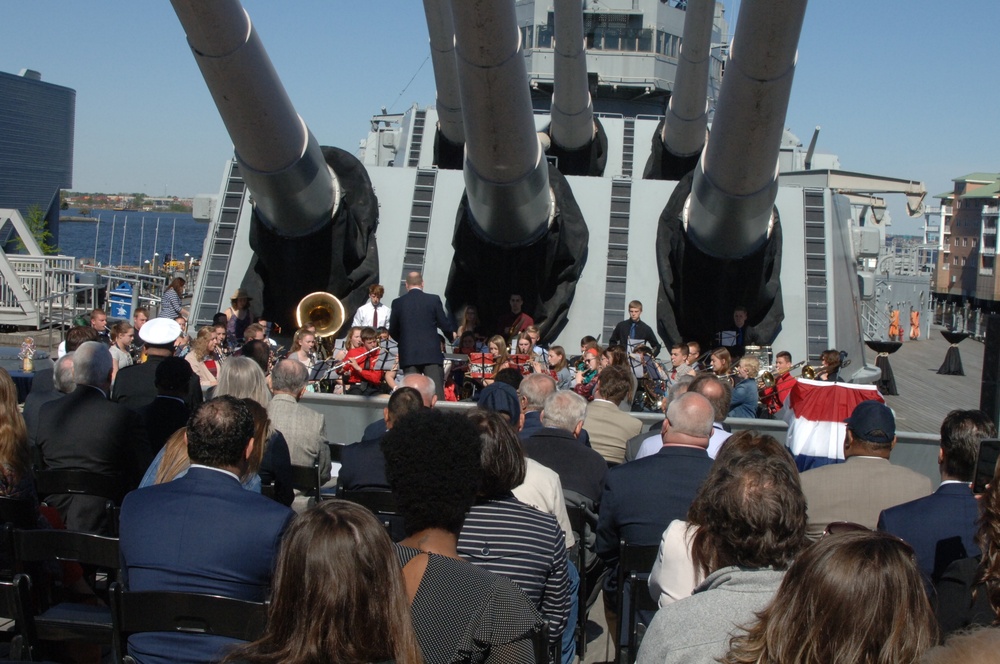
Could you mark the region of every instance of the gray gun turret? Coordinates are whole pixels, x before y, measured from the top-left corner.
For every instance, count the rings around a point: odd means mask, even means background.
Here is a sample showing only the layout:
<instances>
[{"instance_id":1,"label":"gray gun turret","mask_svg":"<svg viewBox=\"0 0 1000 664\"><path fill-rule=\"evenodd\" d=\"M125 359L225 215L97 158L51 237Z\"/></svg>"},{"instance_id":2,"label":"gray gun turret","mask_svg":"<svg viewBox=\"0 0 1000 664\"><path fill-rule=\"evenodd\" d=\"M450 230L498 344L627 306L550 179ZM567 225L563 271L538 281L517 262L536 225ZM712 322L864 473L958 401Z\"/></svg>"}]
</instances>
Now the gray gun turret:
<instances>
[{"instance_id":1,"label":"gray gun turret","mask_svg":"<svg viewBox=\"0 0 1000 664\"><path fill-rule=\"evenodd\" d=\"M774 204L778 188L778 156L794 70L797 46L807 0L746 0L742 5L710 135L694 173L680 182L661 218L657 241L661 289L658 315L661 334L670 341L689 338L708 340L719 330L730 328L733 308L740 305L749 308L749 319L761 343L769 343L779 330L783 314L780 287L781 230Z\"/></svg>"},{"instance_id":2,"label":"gray gun turret","mask_svg":"<svg viewBox=\"0 0 1000 664\"><path fill-rule=\"evenodd\" d=\"M244 286L263 301L263 314L294 330L292 319L297 301L310 292L325 289L343 300L350 311L364 301L366 286L377 278L378 261L374 239L369 240L377 220L377 204L366 174L357 159L335 148L321 148L292 105L249 18L238 0L172 0L173 7L184 29L193 54L230 135L243 178L254 199L254 223L251 229L251 244L257 256L244 281Z\"/></svg>"},{"instance_id":3,"label":"gray gun turret","mask_svg":"<svg viewBox=\"0 0 1000 664\"><path fill-rule=\"evenodd\" d=\"M464 154L465 133L461 105L455 49L455 35L451 0L424 0L424 7L429 36L430 50L436 85L436 103L438 118L434 162L440 168L462 168Z\"/></svg>"},{"instance_id":4,"label":"gray gun turret","mask_svg":"<svg viewBox=\"0 0 1000 664\"><path fill-rule=\"evenodd\" d=\"M665 117L659 132L654 136L651 156L643 177L670 180L678 180L695 168L705 143L708 118L708 91L711 60L711 45L715 13L715 0L692 0L687 3L682 42L674 87L668 101Z\"/></svg>"},{"instance_id":5,"label":"gray gun turret","mask_svg":"<svg viewBox=\"0 0 1000 664\"><path fill-rule=\"evenodd\" d=\"M510 293L519 293L546 336L554 336L563 325L586 254L587 228L566 181L546 161L535 127L527 76L512 0L465 0L452 4L457 61L466 144L464 172L466 187L453 242L455 256L445 295L452 310L472 301L478 304L484 320L492 321L505 311Z\"/></svg>"}]
</instances>

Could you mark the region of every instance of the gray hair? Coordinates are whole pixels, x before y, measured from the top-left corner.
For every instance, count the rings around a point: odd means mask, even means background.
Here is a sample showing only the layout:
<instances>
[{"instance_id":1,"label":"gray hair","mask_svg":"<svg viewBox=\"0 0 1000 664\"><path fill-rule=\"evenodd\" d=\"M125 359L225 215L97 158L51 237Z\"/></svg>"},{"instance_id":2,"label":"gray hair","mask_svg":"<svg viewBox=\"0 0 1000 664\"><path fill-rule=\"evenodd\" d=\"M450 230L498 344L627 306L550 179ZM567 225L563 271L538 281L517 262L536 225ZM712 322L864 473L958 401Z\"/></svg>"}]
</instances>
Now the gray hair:
<instances>
[{"instance_id":1,"label":"gray hair","mask_svg":"<svg viewBox=\"0 0 1000 664\"><path fill-rule=\"evenodd\" d=\"M693 392L686 392L680 396L669 405L666 414L670 424L670 431L697 437L707 437L711 435L713 426L714 410L710 401L700 394Z\"/></svg>"},{"instance_id":2,"label":"gray hair","mask_svg":"<svg viewBox=\"0 0 1000 664\"><path fill-rule=\"evenodd\" d=\"M542 410L548 398L556 389L556 382L552 377L545 374L541 374L533 373L524 378L517 389L519 395L523 397L528 401L524 410Z\"/></svg>"},{"instance_id":3,"label":"gray hair","mask_svg":"<svg viewBox=\"0 0 1000 664\"><path fill-rule=\"evenodd\" d=\"M219 373L215 396L221 396L228 395L237 398L248 398L252 399L266 408L270 401L271 395L268 389L264 372L261 368L253 359L243 356L229 358L223 365Z\"/></svg>"},{"instance_id":4,"label":"gray hair","mask_svg":"<svg viewBox=\"0 0 1000 664\"><path fill-rule=\"evenodd\" d=\"M584 421L586 413L587 403L583 397L571 390L559 390L550 395L545 401L542 416L544 426L557 428L569 431L573 431L580 422Z\"/></svg>"},{"instance_id":5,"label":"gray hair","mask_svg":"<svg viewBox=\"0 0 1000 664\"><path fill-rule=\"evenodd\" d=\"M695 379L695 377L690 375L685 375L675 380L675 382L669 386L667 393L667 398L668 404L677 398L679 395L687 392L691 384Z\"/></svg>"},{"instance_id":6,"label":"gray hair","mask_svg":"<svg viewBox=\"0 0 1000 664\"><path fill-rule=\"evenodd\" d=\"M89 341L80 345L74 353L73 362L74 381L78 385L87 385L99 387L110 385L110 376L113 366L112 357L107 346L97 341Z\"/></svg>"},{"instance_id":7,"label":"gray hair","mask_svg":"<svg viewBox=\"0 0 1000 664\"><path fill-rule=\"evenodd\" d=\"M305 387L308 377L308 372L305 366L297 360L293 359L287 359L279 362L273 369L271 373L271 388L274 393L282 392L296 395Z\"/></svg>"},{"instance_id":8,"label":"gray hair","mask_svg":"<svg viewBox=\"0 0 1000 664\"><path fill-rule=\"evenodd\" d=\"M58 359L55 364L53 371L53 385L58 392L65 393L71 392L75 389L74 372L74 352L71 352Z\"/></svg>"}]
</instances>

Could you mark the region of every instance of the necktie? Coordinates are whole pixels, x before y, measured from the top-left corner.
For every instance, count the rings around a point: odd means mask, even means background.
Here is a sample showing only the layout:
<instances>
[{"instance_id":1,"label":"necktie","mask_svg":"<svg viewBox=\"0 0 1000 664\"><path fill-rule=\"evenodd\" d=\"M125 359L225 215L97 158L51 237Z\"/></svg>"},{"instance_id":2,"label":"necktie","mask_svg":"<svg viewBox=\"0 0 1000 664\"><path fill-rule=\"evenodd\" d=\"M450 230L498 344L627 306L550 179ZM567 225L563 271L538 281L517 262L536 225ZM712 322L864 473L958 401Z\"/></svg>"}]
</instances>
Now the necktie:
<instances>
[{"instance_id":1,"label":"necktie","mask_svg":"<svg viewBox=\"0 0 1000 664\"><path fill-rule=\"evenodd\" d=\"M377 308L373 308L373 312L372 327L377 329L378 325L378 317Z\"/></svg>"},{"instance_id":2,"label":"necktie","mask_svg":"<svg viewBox=\"0 0 1000 664\"><path fill-rule=\"evenodd\" d=\"M631 325L629 335L630 339L634 339L637 338L636 335L636 324L634 321Z\"/></svg>"}]
</instances>

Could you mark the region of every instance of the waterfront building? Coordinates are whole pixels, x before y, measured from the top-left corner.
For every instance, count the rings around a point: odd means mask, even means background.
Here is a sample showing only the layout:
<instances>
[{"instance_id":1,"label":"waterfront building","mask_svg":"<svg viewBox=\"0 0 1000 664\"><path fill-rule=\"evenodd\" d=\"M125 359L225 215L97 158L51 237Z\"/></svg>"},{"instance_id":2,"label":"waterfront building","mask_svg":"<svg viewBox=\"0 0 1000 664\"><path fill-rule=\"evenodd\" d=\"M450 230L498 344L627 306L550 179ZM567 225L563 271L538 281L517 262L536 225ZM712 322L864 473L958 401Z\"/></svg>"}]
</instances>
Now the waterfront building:
<instances>
[{"instance_id":1,"label":"waterfront building","mask_svg":"<svg viewBox=\"0 0 1000 664\"><path fill-rule=\"evenodd\" d=\"M38 205L45 213L54 244L58 244L59 191L72 185L76 90L42 81L39 72L25 69L18 75L0 72L0 208L16 208L25 218L31 205ZM8 238L2 237L0 241L5 244Z\"/></svg>"},{"instance_id":2,"label":"waterfront building","mask_svg":"<svg viewBox=\"0 0 1000 664\"><path fill-rule=\"evenodd\" d=\"M952 180L955 184L953 191L940 194L935 197L941 199L941 244L934 281L934 293L940 297L972 301L973 306L985 306L993 309L1000 301L1000 275L996 269L998 210L1000 200L1000 173L977 172Z\"/></svg>"}]
</instances>

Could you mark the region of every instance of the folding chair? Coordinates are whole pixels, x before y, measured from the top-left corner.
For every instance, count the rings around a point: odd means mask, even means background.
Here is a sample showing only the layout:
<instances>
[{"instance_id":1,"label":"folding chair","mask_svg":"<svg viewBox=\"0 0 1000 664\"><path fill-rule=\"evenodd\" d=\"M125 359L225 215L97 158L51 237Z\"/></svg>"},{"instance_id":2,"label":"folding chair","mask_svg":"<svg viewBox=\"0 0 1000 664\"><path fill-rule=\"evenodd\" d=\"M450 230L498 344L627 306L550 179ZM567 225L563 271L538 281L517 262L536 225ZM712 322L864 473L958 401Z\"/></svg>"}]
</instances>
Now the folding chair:
<instances>
[{"instance_id":1,"label":"folding chair","mask_svg":"<svg viewBox=\"0 0 1000 664\"><path fill-rule=\"evenodd\" d=\"M405 537L404 526L402 518L397 511L395 496L390 490L379 489L361 490L351 490L341 487L338 493L338 498L358 504L368 509L375 514L385 527L393 540L398 542Z\"/></svg>"},{"instance_id":2,"label":"folding chair","mask_svg":"<svg viewBox=\"0 0 1000 664\"><path fill-rule=\"evenodd\" d=\"M25 571L26 564L52 560L77 562L82 565L94 567L107 572L109 580L117 580L120 574L120 564L118 539L73 531L44 529L32 530L14 529L5 524L5 536L12 545L15 567L20 572ZM107 607L66 602L61 602L44 608L33 617L38 639L42 641L81 641L105 644L111 644L111 616ZM51 604L51 597L47 597L47 604Z\"/></svg>"},{"instance_id":3,"label":"folding chair","mask_svg":"<svg viewBox=\"0 0 1000 664\"><path fill-rule=\"evenodd\" d=\"M291 473L292 483L295 490L300 491L303 495L314 499L318 502L320 499L321 484L321 471L318 459L309 466L291 465Z\"/></svg>"},{"instance_id":4,"label":"folding chair","mask_svg":"<svg viewBox=\"0 0 1000 664\"><path fill-rule=\"evenodd\" d=\"M0 581L0 617L9 620L13 620L16 632L10 642L9 660L19 660L34 661L37 640L34 623L31 611L30 580L26 574L19 574L14 576L13 581Z\"/></svg>"},{"instance_id":5,"label":"folding chair","mask_svg":"<svg viewBox=\"0 0 1000 664\"><path fill-rule=\"evenodd\" d=\"M655 560L659 549L658 545L641 545L629 544L622 538L619 543L619 555L617 575L617 609L619 625L615 643L616 649L624 655L624 662L633 662L636 653L630 648L634 641L634 633L635 627L632 618L638 610L636 607L637 599L634 595L630 595L629 606L625 606L626 588L631 593L633 587L629 581L632 574L636 573L641 578L648 578L648 574ZM623 634L624 629L629 629L628 638L623 648Z\"/></svg>"},{"instance_id":6,"label":"folding chair","mask_svg":"<svg viewBox=\"0 0 1000 664\"><path fill-rule=\"evenodd\" d=\"M197 593L154 591L127 591L120 583L114 583L111 588L110 599L113 624L113 649L116 664L134 662L127 654L127 639L134 634L148 632L168 632L226 637L246 641L253 641L263 633L267 618L267 604Z\"/></svg>"}]
</instances>

